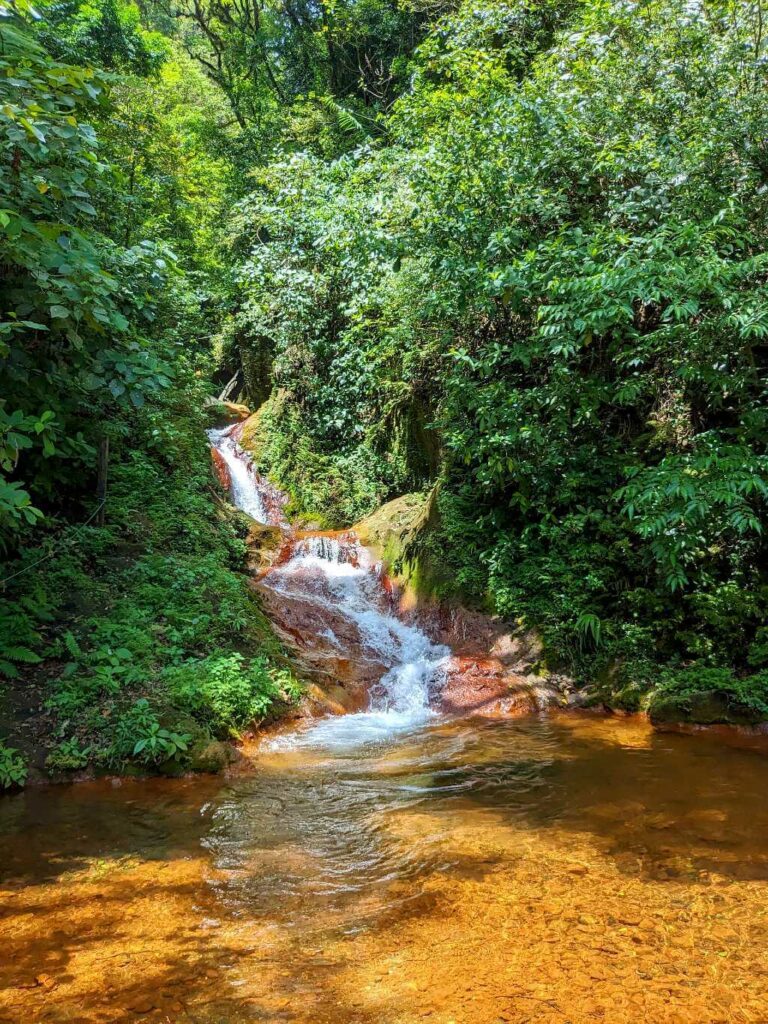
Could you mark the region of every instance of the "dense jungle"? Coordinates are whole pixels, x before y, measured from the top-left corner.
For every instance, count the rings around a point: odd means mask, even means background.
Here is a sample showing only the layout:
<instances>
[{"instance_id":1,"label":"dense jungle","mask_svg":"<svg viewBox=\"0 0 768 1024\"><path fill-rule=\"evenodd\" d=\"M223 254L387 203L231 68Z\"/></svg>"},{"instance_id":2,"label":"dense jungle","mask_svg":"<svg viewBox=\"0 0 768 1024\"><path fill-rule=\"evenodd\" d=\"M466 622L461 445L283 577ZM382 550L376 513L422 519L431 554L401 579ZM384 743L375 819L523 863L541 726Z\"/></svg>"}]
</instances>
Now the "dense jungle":
<instances>
[{"instance_id":1,"label":"dense jungle","mask_svg":"<svg viewBox=\"0 0 768 1024\"><path fill-rule=\"evenodd\" d=\"M397 557L425 598L472 607L539 633L539 673L567 673L596 703L676 719L753 722L768 718L768 584L764 530L768 473L766 406L768 127L763 11L759 3L478 0L167 0L68 2L2 6L2 75L0 473L2 743L0 779L7 788L26 778L25 743L55 772L92 766L145 769L188 753L295 703L301 686L251 591L244 570L244 523L225 510L212 484L204 427L213 423L224 386L259 416L248 436L255 467L289 495L292 518L327 529L349 527L395 497L421 495L425 514ZM31 739L18 726L34 710Z\"/></svg>"},{"instance_id":2,"label":"dense jungle","mask_svg":"<svg viewBox=\"0 0 768 1024\"><path fill-rule=\"evenodd\" d=\"M759 1024L768 1020L768 757L768 9L751 0L0 0L0 1024Z\"/></svg>"}]
</instances>

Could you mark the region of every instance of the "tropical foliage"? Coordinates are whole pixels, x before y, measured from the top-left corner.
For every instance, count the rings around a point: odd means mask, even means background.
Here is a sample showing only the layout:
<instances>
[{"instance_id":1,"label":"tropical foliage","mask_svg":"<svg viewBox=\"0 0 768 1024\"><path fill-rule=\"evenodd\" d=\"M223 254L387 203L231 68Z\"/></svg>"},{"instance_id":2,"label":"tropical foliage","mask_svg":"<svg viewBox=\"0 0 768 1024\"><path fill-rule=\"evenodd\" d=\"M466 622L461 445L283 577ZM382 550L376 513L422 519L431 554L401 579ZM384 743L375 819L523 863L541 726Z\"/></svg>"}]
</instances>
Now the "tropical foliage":
<instances>
[{"instance_id":1,"label":"tropical foliage","mask_svg":"<svg viewBox=\"0 0 768 1024\"><path fill-rule=\"evenodd\" d=\"M349 524L392 496L429 491L435 511L418 549L435 570L422 577L440 597L469 601L543 632L548 666L566 667L616 705L696 708L692 693L714 693L750 717L764 717L768 583L766 574L768 259L767 49L762 4L744 0L323 0L42 2L0 0L0 548L2 555L0 673L15 694L29 685L50 716L49 767L184 764L197 739L238 731L296 691L241 573L243 546L211 491L199 406L238 369L244 399L263 406L255 458L292 496L294 511L330 525ZM22 742L11 732L1 779L22 782ZM108 445L109 498L101 508Z\"/></svg>"},{"instance_id":2,"label":"tropical foliage","mask_svg":"<svg viewBox=\"0 0 768 1024\"><path fill-rule=\"evenodd\" d=\"M328 163L306 153L259 172L256 191L241 204L236 238L249 249L240 265L241 302L236 330L245 356L268 354L281 398L264 420L274 433L261 456L313 513L318 488L284 452L300 450L331 461L346 482L329 512L338 522L362 510L349 496L365 482L364 504L439 480L443 528L430 543L452 570L444 586L543 629L552 659L592 678L602 670L637 696L653 684L655 662L722 666L740 676L764 665L757 633L766 613L765 520L768 471L766 406L766 196L766 46L759 7L747 3L614 2L507 3L465 4L438 21L418 53L411 87L396 103L387 121L387 142Z\"/></svg>"}]
</instances>

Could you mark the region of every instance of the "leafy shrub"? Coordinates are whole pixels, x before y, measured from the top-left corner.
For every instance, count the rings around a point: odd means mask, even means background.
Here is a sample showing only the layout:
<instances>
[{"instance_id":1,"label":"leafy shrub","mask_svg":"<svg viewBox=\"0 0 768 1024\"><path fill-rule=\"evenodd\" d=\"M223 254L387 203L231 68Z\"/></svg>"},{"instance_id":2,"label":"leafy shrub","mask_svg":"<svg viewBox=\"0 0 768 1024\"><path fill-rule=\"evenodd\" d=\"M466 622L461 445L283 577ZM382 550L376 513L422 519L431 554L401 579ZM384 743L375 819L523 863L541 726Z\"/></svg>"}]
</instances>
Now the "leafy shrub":
<instances>
[{"instance_id":1,"label":"leafy shrub","mask_svg":"<svg viewBox=\"0 0 768 1024\"><path fill-rule=\"evenodd\" d=\"M0 740L0 788L6 789L23 786L26 780L28 772L23 759L15 748L8 747Z\"/></svg>"},{"instance_id":2,"label":"leafy shrub","mask_svg":"<svg viewBox=\"0 0 768 1024\"><path fill-rule=\"evenodd\" d=\"M69 771L81 769L88 765L92 750L90 746L81 746L77 738L73 737L62 741L51 751L46 759L46 767L52 771Z\"/></svg>"},{"instance_id":3,"label":"leafy shrub","mask_svg":"<svg viewBox=\"0 0 768 1024\"><path fill-rule=\"evenodd\" d=\"M118 715L114 728L113 739L105 754L105 759L114 764L119 764L123 761L134 758L147 765L156 765L169 759L178 759L188 748L192 735L173 729L168 729L161 726L157 713L147 698L140 698Z\"/></svg>"},{"instance_id":4,"label":"leafy shrub","mask_svg":"<svg viewBox=\"0 0 768 1024\"><path fill-rule=\"evenodd\" d=\"M276 701L284 696L270 669L266 659L259 657L247 659L238 652L226 655L211 655L203 659L187 661L166 671L164 678L171 700L175 706L190 713L198 720L220 734L234 733L264 717Z\"/></svg>"},{"instance_id":5,"label":"leafy shrub","mask_svg":"<svg viewBox=\"0 0 768 1024\"><path fill-rule=\"evenodd\" d=\"M139 737L133 747L132 755L145 763L157 764L170 759L178 759L180 754L187 751L189 742L192 738L191 734L172 731L160 727L159 723L153 722L144 734Z\"/></svg>"}]
</instances>

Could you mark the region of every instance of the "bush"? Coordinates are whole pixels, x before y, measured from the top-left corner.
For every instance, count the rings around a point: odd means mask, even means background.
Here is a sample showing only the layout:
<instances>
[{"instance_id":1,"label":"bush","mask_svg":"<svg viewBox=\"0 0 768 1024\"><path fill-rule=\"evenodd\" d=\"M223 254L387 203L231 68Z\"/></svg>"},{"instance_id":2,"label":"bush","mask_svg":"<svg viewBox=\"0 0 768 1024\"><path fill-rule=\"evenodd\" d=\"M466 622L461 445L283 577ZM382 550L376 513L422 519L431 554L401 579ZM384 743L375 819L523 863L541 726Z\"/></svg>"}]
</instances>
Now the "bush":
<instances>
[{"instance_id":1,"label":"bush","mask_svg":"<svg viewBox=\"0 0 768 1024\"><path fill-rule=\"evenodd\" d=\"M700 722L756 722L768 718L768 670L738 679L729 669L694 665L675 670L666 670L662 675L662 682L652 690L649 707L652 717L659 719L691 718Z\"/></svg>"},{"instance_id":2,"label":"bush","mask_svg":"<svg viewBox=\"0 0 768 1024\"><path fill-rule=\"evenodd\" d=\"M261 657L247 659L238 652L226 655L212 655L203 659L187 661L166 671L163 679L174 706L192 715L202 724L209 727L217 734L236 734L243 728L265 717L276 701L287 699L266 659Z\"/></svg>"},{"instance_id":3,"label":"bush","mask_svg":"<svg viewBox=\"0 0 768 1024\"><path fill-rule=\"evenodd\" d=\"M70 738L62 741L51 751L46 760L46 768L50 771L72 771L84 768L88 765L92 750L90 746L82 747L77 738Z\"/></svg>"},{"instance_id":4,"label":"bush","mask_svg":"<svg viewBox=\"0 0 768 1024\"><path fill-rule=\"evenodd\" d=\"M28 772L23 759L15 748L8 747L0 740L0 788L7 789L24 786Z\"/></svg>"}]
</instances>

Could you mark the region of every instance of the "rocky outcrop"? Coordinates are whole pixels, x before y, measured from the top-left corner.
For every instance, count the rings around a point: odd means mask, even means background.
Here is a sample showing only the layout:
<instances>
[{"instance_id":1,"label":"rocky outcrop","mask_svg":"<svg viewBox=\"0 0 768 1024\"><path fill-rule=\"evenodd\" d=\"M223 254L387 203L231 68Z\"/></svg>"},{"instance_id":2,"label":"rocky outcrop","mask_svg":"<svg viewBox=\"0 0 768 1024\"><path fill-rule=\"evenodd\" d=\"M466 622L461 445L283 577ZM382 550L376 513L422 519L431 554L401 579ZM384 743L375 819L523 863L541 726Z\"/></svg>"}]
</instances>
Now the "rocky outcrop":
<instances>
[{"instance_id":1,"label":"rocky outcrop","mask_svg":"<svg viewBox=\"0 0 768 1024\"><path fill-rule=\"evenodd\" d=\"M250 521L246 541L248 553L248 567L257 574L262 574L278 561L285 536L279 527Z\"/></svg>"},{"instance_id":2,"label":"rocky outcrop","mask_svg":"<svg viewBox=\"0 0 768 1024\"><path fill-rule=\"evenodd\" d=\"M354 525L353 531L363 545L371 549L377 558L381 560L389 576L396 581L402 592L401 599L402 609L414 607L433 590L431 579L434 574L425 564L424 558L419 556L419 541L436 520L436 488L427 495L421 493L407 494L386 503L369 516Z\"/></svg>"},{"instance_id":3,"label":"rocky outcrop","mask_svg":"<svg viewBox=\"0 0 768 1024\"><path fill-rule=\"evenodd\" d=\"M266 407L262 406L258 411L252 413L238 423L234 429L233 436L245 451L258 462L260 453L263 443L263 433L262 420Z\"/></svg>"},{"instance_id":4,"label":"rocky outcrop","mask_svg":"<svg viewBox=\"0 0 768 1024\"><path fill-rule=\"evenodd\" d=\"M461 607L450 607L443 604L423 604L412 613L430 638L451 648L453 655L447 667L445 683L440 694L440 706L446 713L479 715L490 717L528 714L567 703L570 688L566 679L549 674L544 668L541 641L536 631L513 627L499 619Z\"/></svg>"},{"instance_id":5,"label":"rocky outcrop","mask_svg":"<svg viewBox=\"0 0 768 1024\"><path fill-rule=\"evenodd\" d=\"M234 423L240 422L246 420L251 414L250 408L244 404L223 400L211 397L205 402L205 407L207 414L214 423L219 425L223 422Z\"/></svg>"},{"instance_id":6,"label":"rocky outcrop","mask_svg":"<svg viewBox=\"0 0 768 1024\"><path fill-rule=\"evenodd\" d=\"M438 706L444 713L456 715L469 715L487 717L506 717L536 713L547 708L563 704L564 693L554 681L510 671L497 658L461 657L451 657L446 670L446 678L438 699Z\"/></svg>"}]
</instances>

